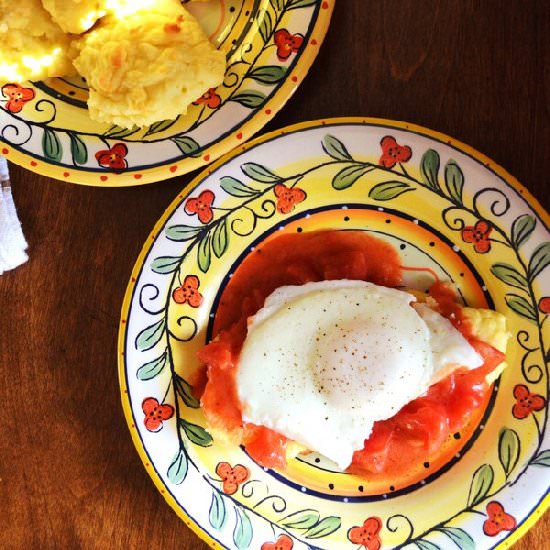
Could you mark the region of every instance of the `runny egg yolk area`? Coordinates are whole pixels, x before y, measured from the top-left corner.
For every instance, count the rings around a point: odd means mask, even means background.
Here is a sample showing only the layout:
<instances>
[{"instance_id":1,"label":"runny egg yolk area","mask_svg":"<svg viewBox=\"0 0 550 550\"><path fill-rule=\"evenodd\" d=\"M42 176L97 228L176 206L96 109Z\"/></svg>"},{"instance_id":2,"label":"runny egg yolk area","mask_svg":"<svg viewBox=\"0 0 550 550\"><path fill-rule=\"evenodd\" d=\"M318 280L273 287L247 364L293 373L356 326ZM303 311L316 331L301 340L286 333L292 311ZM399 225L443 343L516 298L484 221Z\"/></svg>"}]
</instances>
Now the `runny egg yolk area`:
<instances>
[{"instance_id":1,"label":"runny egg yolk area","mask_svg":"<svg viewBox=\"0 0 550 550\"><path fill-rule=\"evenodd\" d=\"M282 469L296 453L297 441L303 458L312 449L333 460L335 472L347 468L375 486L405 486L409 481L412 461L422 469L427 463L443 466L464 444L452 436L462 429L466 439L478 423L491 392L484 376L503 360L503 354L472 336L458 306L452 304L449 292L433 288L444 307L431 300L431 309L417 303L411 294L391 288L401 285L400 258L391 245L360 231L322 231L309 233L282 235L264 244L239 267L221 297L214 326L215 339L198 353L206 369L204 379L195 381L211 429L245 445L246 450L260 465ZM414 474L417 480L426 475L426 471ZM295 471L293 459L289 471Z\"/></svg>"}]
</instances>

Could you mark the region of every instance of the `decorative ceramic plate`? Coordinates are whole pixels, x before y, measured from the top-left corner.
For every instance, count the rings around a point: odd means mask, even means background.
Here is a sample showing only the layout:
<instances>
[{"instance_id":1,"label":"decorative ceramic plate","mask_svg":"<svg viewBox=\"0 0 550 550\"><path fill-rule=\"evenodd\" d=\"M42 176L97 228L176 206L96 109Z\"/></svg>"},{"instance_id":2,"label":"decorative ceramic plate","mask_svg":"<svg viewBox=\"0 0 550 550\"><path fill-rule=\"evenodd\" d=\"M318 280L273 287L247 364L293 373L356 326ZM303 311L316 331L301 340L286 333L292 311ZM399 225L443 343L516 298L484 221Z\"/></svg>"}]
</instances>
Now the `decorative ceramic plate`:
<instances>
[{"instance_id":1,"label":"decorative ceramic plate","mask_svg":"<svg viewBox=\"0 0 550 550\"><path fill-rule=\"evenodd\" d=\"M10 160L40 174L76 183L100 186L124 186L157 181L196 169L243 143L266 124L290 97L306 74L316 56L327 30L335 0L209 0L188 5L216 46L227 54L227 68L223 84L207 93L190 106L187 114L172 121L161 121L143 129L127 129L95 122L89 118L86 103L88 93L86 85L80 77L50 79L44 82L20 84L23 103L14 104L5 88L0 94L0 152Z\"/></svg>"},{"instance_id":2,"label":"decorative ceramic plate","mask_svg":"<svg viewBox=\"0 0 550 550\"><path fill-rule=\"evenodd\" d=\"M214 548L263 549L418 548L422 550L507 548L529 528L550 504L550 435L547 425L550 290L548 213L508 174L485 157L451 138L413 125L373 119L335 119L297 125L257 139L239 152L220 160L201 175L175 200L155 227L135 267L123 306L119 345L119 368L123 405L136 447L157 487L182 519ZM213 437L188 382L198 365L195 352L210 339L219 297L232 274L251 251L276 234L324 229L359 229L392 243L410 270L406 284L427 285L432 275L454 282L466 304L492 307L506 314L511 335L507 355L508 367L497 381L482 419L451 462L437 468L428 467L421 481L407 485L369 486L359 477L337 471L318 454L292 460L284 473L262 469L240 447L227 445Z\"/></svg>"}]
</instances>

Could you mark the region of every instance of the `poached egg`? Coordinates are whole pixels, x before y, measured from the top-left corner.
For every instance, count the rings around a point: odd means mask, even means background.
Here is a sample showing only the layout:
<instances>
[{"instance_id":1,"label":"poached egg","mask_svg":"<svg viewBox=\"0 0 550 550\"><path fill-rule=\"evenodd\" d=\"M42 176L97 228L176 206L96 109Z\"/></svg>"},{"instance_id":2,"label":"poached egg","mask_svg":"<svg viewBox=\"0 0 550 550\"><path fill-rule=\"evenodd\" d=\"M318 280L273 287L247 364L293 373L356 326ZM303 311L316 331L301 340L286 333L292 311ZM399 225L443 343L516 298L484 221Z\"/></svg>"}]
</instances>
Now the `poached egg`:
<instances>
[{"instance_id":1,"label":"poached egg","mask_svg":"<svg viewBox=\"0 0 550 550\"><path fill-rule=\"evenodd\" d=\"M483 360L462 335L449 321L407 292L362 281L339 280L280 287L267 298L263 308L249 320L248 332L240 355L236 379L243 421L272 429L310 449L321 453L344 469L351 463L354 451L361 449L372 431L374 422L392 417L405 405L422 394L433 384L460 366L472 369L481 366Z\"/></svg>"}]
</instances>

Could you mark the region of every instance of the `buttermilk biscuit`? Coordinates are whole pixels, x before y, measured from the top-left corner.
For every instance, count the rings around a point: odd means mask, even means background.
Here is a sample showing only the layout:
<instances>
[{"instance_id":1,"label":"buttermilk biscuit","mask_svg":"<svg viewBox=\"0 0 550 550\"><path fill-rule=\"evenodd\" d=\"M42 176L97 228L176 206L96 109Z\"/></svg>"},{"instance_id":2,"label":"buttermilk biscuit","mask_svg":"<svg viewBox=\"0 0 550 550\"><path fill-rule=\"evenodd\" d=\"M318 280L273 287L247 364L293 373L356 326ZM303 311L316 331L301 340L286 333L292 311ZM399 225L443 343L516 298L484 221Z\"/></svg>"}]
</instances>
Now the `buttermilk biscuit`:
<instances>
[{"instance_id":1,"label":"buttermilk biscuit","mask_svg":"<svg viewBox=\"0 0 550 550\"><path fill-rule=\"evenodd\" d=\"M107 13L106 6L109 0L42 0L43 7L51 14L54 21L67 33L79 34L84 32L91 28L97 20Z\"/></svg>"},{"instance_id":2,"label":"buttermilk biscuit","mask_svg":"<svg viewBox=\"0 0 550 550\"><path fill-rule=\"evenodd\" d=\"M171 119L187 111L187 106L209 89L218 85L223 81L225 69L225 55L212 46L197 21L175 0L156 2L145 10L118 16L114 14L107 16L78 43L80 54L73 63L81 75L86 78L90 91L88 104L90 116L94 120L116 124L123 127L145 126L157 121Z\"/></svg>"},{"instance_id":3,"label":"buttermilk biscuit","mask_svg":"<svg viewBox=\"0 0 550 550\"><path fill-rule=\"evenodd\" d=\"M71 63L71 37L65 34L62 30L52 19L50 15L43 7L40 0L0 0L0 85L10 82L20 83L27 80L40 80L54 76L60 76L75 73Z\"/></svg>"}]
</instances>

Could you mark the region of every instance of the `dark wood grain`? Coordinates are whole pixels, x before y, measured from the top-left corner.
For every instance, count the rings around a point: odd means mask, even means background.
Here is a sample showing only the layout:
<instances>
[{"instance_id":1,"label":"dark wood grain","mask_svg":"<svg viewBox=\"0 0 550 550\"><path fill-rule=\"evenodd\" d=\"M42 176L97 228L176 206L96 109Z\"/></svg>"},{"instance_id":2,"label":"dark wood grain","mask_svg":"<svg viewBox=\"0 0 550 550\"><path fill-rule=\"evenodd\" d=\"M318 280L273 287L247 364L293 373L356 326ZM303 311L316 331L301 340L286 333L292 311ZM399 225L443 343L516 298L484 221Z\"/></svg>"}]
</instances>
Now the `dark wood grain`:
<instances>
[{"instance_id":1,"label":"dark wood grain","mask_svg":"<svg viewBox=\"0 0 550 550\"><path fill-rule=\"evenodd\" d=\"M169 548L202 549L207 547L176 517L149 479L131 442L120 404L115 353L120 305L134 261L153 224L192 175L133 189L97 189L58 183L13 166L14 193L30 248L30 261L16 271L0 276L0 402L3 410L0 425L0 548ZM550 197L547 172L550 161L550 60L549 56L550 12L548 1L514 1L340 0L335 9L332 28L308 77L287 105L268 126L268 130L307 119L347 115L375 116L409 121L442 131L475 147L509 170L549 209ZM549 514L516 545L517 550L547 549L550 521Z\"/></svg>"}]
</instances>

